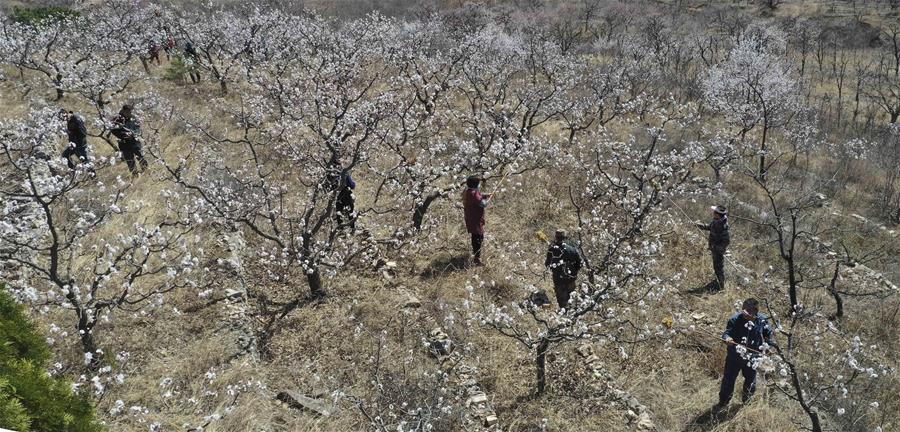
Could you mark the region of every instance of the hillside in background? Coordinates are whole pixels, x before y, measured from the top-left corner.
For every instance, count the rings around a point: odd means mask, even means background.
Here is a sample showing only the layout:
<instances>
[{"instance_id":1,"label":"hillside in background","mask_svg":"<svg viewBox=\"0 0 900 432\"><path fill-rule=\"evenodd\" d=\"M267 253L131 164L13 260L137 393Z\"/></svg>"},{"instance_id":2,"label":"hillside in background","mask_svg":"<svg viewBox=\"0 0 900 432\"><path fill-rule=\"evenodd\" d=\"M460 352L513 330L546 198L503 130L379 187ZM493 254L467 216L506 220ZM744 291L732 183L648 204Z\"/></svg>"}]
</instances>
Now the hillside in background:
<instances>
[{"instance_id":1,"label":"hillside in background","mask_svg":"<svg viewBox=\"0 0 900 432\"><path fill-rule=\"evenodd\" d=\"M98 418L109 431L595 431L900 430L900 382L897 377L900 313L900 4L891 0L849 1L399 1L219 2L1 2L7 13L0 30L0 280L45 336L51 351L47 372L92 401ZM758 375L755 397L741 402L741 377L729 407L715 410L727 355L721 332L750 296L770 318L777 346L748 354ZM556 230L565 230L583 262L571 301L560 309L545 259ZM483 266L475 265L461 199L469 176L483 177L482 192L493 194L486 208ZM714 204L728 207L731 240L725 256L725 289L717 290L707 235L696 223L709 223ZM84 121L89 158L69 168L63 158L69 128L59 109L70 110ZM126 103L141 122L136 142L115 118ZM123 157L138 145L147 162L134 161L134 176ZM45 5L72 12L40 15ZM346 209L351 175L353 211Z\"/></svg>"}]
</instances>

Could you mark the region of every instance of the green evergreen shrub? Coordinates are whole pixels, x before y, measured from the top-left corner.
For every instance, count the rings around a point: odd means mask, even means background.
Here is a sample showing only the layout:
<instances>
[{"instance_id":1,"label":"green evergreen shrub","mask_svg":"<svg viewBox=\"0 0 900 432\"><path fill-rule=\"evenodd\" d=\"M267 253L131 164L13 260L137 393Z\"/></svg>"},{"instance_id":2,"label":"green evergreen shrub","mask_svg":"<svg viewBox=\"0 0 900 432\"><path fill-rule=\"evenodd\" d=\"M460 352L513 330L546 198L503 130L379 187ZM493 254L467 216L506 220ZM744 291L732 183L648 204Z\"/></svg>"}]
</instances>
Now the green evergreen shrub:
<instances>
[{"instance_id":1,"label":"green evergreen shrub","mask_svg":"<svg viewBox=\"0 0 900 432\"><path fill-rule=\"evenodd\" d=\"M184 82L184 77L188 70L186 65L181 57L175 54L172 58L168 66L164 72L163 78L166 80L178 82Z\"/></svg>"},{"instance_id":2,"label":"green evergreen shrub","mask_svg":"<svg viewBox=\"0 0 900 432\"><path fill-rule=\"evenodd\" d=\"M49 432L90 432L103 430L94 418L93 408L87 397L73 393L71 382L50 376L46 369L51 355L45 340L26 316L21 306L0 285L0 427L20 431Z\"/></svg>"},{"instance_id":3,"label":"green evergreen shrub","mask_svg":"<svg viewBox=\"0 0 900 432\"><path fill-rule=\"evenodd\" d=\"M32 8L24 7L14 7L11 16L12 20L20 23L34 26L42 22L49 20L51 21L64 19L77 16L79 12L62 7L36 7Z\"/></svg>"}]
</instances>

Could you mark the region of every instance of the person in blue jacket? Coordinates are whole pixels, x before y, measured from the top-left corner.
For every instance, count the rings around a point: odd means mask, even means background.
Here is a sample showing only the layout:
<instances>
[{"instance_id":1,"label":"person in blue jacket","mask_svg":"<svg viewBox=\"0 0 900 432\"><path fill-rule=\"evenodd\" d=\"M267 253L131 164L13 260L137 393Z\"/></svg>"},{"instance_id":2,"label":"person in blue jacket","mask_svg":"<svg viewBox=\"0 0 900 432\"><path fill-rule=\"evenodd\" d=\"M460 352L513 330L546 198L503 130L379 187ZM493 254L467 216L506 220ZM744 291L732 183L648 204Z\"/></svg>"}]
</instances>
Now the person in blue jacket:
<instances>
[{"instance_id":1,"label":"person in blue jacket","mask_svg":"<svg viewBox=\"0 0 900 432\"><path fill-rule=\"evenodd\" d=\"M723 378L720 389L717 409L723 409L728 405L733 393L738 374L742 374L744 378L742 400L745 404L756 390L756 370L753 364L753 360L763 353L767 346L776 346L774 339L774 333L767 317L759 312L759 302L754 298L748 298L743 302L742 311L732 316L728 321L722 336L723 341L728 345Z\"/></svg>"}]
</instances>

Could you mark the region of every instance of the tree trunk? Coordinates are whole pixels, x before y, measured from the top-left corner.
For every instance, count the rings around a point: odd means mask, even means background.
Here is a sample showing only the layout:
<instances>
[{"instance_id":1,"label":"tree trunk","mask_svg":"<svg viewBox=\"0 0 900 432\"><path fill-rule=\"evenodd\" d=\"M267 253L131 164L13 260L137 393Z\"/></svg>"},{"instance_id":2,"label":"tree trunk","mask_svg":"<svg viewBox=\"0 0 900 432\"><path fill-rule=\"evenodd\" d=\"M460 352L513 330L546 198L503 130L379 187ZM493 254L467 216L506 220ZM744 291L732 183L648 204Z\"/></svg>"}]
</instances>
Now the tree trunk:
<instances>
[{"instance_id":1,"label":"tree trunk","mask_svg":"<svg viewBox=\"0 0 900 432\"><path fill-rule=\"evenodd\" d=\"M801 407L811 420L813 432L822 432L821 422L817 413L814 408L809 405L804 394L802 385L801 385L795 365L789 361L786 362L790 370L791 382L797 395L797 400Z\"/></svg>"},{"instance_id":2,"label":"tree trunk","mask_svg":"<svg viewBox=\"0 0 900 432\"><path fill-rule=\"evenodd\" d=\"M323 287L321 277L318 268L315 268L311 273L307 273L307 280L310 291L312 296L316 298L324 297L326 293Z\"/></svg>"},{"instance_id":3,"label":"tree trunk","mask_svg":"<svg viewBox=\"0 0 900 432\"><path fill-rule=\"evenodd\" d=\"M765 181L766 171L765 160L766 144L768 127L765 124L763 127L761 143L760 147L759 166L759 170L758 174L761 181Z\"/></svg>"},{"instance_id":4,"label":"tree trunk","mask_svg":"<svg viewBox=\"0 0 900 432\"><path fill-rule=\"evenodd\" d=\"M539 343L537 348L536 363L537 385L537 395L541 395L544 393L546 386L546 354L549 347L549 340L545 338L542 338Z\"/></svg>"},{"instance_id":5,"label":"tree trunk","mask_svg":"<svg viewBox=\"0 0 900 432\"><path fill-rule=\"evenodd\" d=\"M62 80L62 76L61 74L57 74L54 82L54 86L56 94L56 100L58 101L62 99L64 95L64 91L63 91L61 82Z\"/></svg>"},{"instance_id":6,"label":"tree trunk","mask_svg":"<svg viewBox=\"0 0 900 432\"><path fill-rule=\"evenodd\" d=\"M83 353L92 355L91 360L88 364L89 368L93 370L98 368L100 364L100 357L93 336L92 331L95 321L94 316L90 316L86 309L72 290L68 289L65 296L76 315L77 319L76 330L78 331ZM58 286L65 287L57 278Z\"/></svg>"},{"instance_id":7,"label":"tree trunk","mask_svg":"<svg viewBox=\"0 0 900 432\"><path fill-rule=\"evenodd\" d=\"M797 288L796 271L793 256L791 256L786 259L788 267L789 287L789 294L791 309L791 314L799 312L799 303L797 297Z\"/></svg>"},{"instance_id":8,"label":"tree trunk","mask_svg":"<svg viewBox=\"0 0 900 432\"><path fill-rule=\"evenodd\" d=\"M442 195L438 192L434 192L426 197L421 204L417 205L415 208L412 220L413 226L417 231L420 230L426 213L431 204L438 198Z\"/></svg>"},{"instance_id":9,"label":"tree trunk","mask_svg":"<svg viewBox=\"0 0 900 432\"><path fill-rule=\"evenodd\" d=\"M842 299L836 289L836 283L839 276L840 266L839 262L835 264L835 268L831 282L829 288L829 292L833 297L835 301L836 306L835 319L843 318L843 303Z\"/></svg>"},{"instance_id":10,"label":"tree trunk","mask_svg":"<svg viewBox=\"0 0 900 432\"><path fill-rule=\"evenodd\" d=\"M801 78L803 78L805 74L805 70L807 57L807 53L805 49L802 53L800 69L800 74Z\"/></svg>"},{"instance_id":11,"label":"tree trunk","mask_svg":"<svg viewBox=\"0 0 900 432\"><path fill-rule=\"evenodd\" d=\"M842 299L837 291L832 289L830 292L834 299L836 304L836 311L834 317L838 319L843 317L843 303Z\"/></svg>"},{"instance_id":12,"label":"tree trunk","mask_svg":"<svg viewBox=\"0 0 900 432\"><path fill-rule=\"evenodd\" d=\"M95 370L99 368L101 360L101 356L97 349L91 330L81 330L81 322L79 322L79 330L82 347L85 354L91 353L91 359L87 366L92 370Z\"/></svg>"},{"instance_id":13,"label":"tree trunk","mask_svg":"<svg viewBox=\"0 0 900 432\"><path fill-rule=\"evenodd\" d=\"M76 327L78 331L83 353L92 355L88 367L92 370L99 368L101 359L92 333L93 325L93 321L86 311L82 308L75 298L74 294L70 292L67 296L71 304L76 305L74 309L78 320ZM76 303L72 303L74 299Z\"/></svg>"},{"instance_id":14,"label":"tree trunk","mask_svg":"<svg viewBox=\"0 0 900 432\"><path fill-rule=\"evenodd\" d=\"M843 102L843 90L844 72L842 68L842 72L839 77L837 85L837 119L836 123L839 128L842 120Z\"/></svg>"},{"instance_id":15,"label":"tree trunk","mask_svg":"<svg viewBox=\"0 0 900 432\"><path fill-rule=\"evenodd\" d=\"M812 423L812 432L822 432L822 428L820 420L818 415L816 411L812 409L806 411Z\"/></svg>"}]
</instances>

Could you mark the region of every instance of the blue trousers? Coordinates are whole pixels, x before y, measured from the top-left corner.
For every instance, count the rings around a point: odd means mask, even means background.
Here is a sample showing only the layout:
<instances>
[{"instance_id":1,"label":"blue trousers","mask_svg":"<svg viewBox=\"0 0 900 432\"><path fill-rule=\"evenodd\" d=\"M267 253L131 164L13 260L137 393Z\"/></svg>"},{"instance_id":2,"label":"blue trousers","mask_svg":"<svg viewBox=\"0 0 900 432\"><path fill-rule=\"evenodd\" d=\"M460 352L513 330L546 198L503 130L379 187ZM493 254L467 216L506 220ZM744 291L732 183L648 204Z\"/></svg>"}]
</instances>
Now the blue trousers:
<instances>
[{"instance_id":1,"label":"blue trousers","mask_svg":"<svg viewBox=\"0 0 900 432\"><path fill-rule=\"evenodd\" d=\"M724 373L719 394L719 405L726 405L730 400L733 394L736 381L739 373L744 377L742 401L746 402L754 392L756 388L756 370L751 367L747 360L745 360L738 354L730 350L726 358Z\"/></svg>"}]
</instances>

